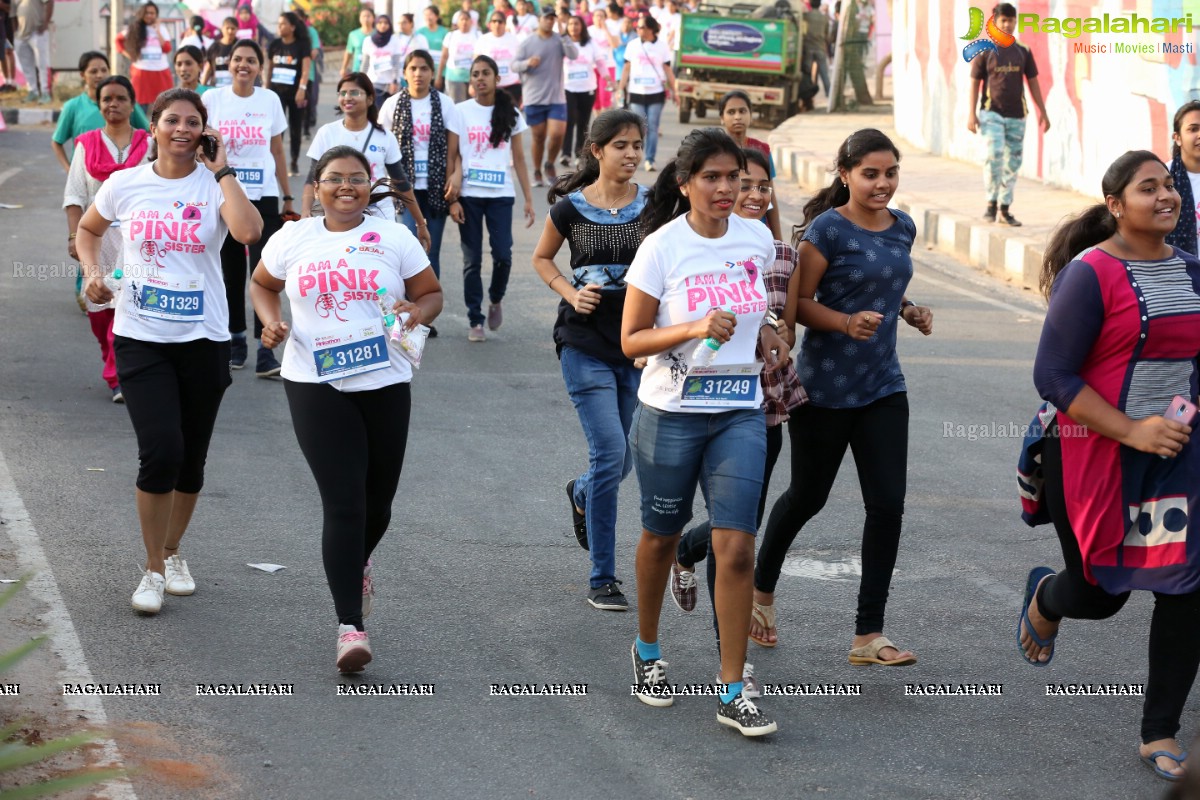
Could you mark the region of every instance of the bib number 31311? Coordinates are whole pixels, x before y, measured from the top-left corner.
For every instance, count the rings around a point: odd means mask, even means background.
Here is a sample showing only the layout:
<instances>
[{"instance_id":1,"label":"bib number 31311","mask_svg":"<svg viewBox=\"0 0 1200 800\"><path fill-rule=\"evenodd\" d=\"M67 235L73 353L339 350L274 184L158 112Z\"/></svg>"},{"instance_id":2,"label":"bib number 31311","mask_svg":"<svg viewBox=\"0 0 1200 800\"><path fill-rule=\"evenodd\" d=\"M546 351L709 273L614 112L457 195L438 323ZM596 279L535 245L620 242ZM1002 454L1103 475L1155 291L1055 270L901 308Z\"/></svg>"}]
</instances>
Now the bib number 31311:
<instances>
[{"instance_id":1,"label":"bib number 31311","mask_svg":"<svg viewBox=\"0 0 1200 800\"><path fill-rule=\"evenodd\" d=\"M757 388L763 363L742 365L726 365L692 368L684 379L681 397L681 408L757 408Z\"/></svg>"}]
</instances>

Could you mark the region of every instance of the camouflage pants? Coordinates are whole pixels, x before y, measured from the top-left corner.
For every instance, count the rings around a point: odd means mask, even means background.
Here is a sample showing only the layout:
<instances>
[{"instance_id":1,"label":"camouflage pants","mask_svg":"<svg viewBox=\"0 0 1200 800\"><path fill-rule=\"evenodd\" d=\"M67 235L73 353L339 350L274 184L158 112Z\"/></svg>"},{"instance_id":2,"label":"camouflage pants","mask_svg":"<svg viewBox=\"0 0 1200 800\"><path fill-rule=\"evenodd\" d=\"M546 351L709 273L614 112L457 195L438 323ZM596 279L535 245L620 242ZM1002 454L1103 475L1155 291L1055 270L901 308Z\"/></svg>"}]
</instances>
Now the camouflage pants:
<instances>
[{"instance_id":1,"label":"camouflage pants","mask_svg":"<svg viewBox=\"0 0 1200 800\"><path fill-rule=\"evenodd\" d=\"M1006 206L1011 204L1017 176L1023 160L1023 142L1027 118L1007 118L993 111L978 112L979 129L985 140L987 152L984 168L984 182L988 202Z\"/></svg>"}]
</instances>

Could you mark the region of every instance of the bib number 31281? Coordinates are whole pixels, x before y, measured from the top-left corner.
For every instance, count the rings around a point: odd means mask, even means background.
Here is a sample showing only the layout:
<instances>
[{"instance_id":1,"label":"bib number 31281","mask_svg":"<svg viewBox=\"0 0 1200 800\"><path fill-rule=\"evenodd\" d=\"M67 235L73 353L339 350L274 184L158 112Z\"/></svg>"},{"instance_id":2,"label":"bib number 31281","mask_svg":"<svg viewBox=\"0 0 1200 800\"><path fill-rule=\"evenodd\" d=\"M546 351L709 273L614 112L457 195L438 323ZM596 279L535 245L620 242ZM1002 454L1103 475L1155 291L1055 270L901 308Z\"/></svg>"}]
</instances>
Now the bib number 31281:
<instances>
[{"instance_id":1,"label":"bib number 31281","mask_svg":"<svg viewBox=\"0 0 1200 800\"><path fill-rule=\"evenodd\" d=\"M312 347L318 381L325 382L341 379L389 367L390 359L381 322L364 323L351 323L314 337Z\"/></svg>"},{"instance_id":2,"label":"bib number 31281","mask_svg":"<svg viewBox=\"0 0 1200 800\"><path fill-rule=\"evenodd\" d=\"M681 408L756 408L759 378L763 365L759 363L741 365L726 365L692 368L685 377L681 399Z\"/></svg>"}]
</instances>

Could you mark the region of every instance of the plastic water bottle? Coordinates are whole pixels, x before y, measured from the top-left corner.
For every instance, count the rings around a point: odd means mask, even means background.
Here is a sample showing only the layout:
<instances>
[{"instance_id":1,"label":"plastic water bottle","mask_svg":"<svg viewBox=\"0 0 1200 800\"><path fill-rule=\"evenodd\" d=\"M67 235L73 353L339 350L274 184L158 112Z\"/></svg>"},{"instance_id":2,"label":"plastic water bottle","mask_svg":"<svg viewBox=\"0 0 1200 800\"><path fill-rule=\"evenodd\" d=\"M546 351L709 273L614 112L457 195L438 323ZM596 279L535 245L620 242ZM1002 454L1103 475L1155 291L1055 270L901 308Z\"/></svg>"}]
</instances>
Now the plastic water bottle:
<instances>
[{"instance_id":1,"label":"plastic water bottle","mask_svg":"<svg viewBox=\"0 0 1200 800\"><path fill-rule=\"evenodd\" d=\"M123 270L119 267L114 269L112 273L104 277L104 283L109 290L113 293L115 302L116 297L121 290L123 275Z\"/></svg>"},{"instance_id":2,"label":"plastic water bottle","mask_svg":"<svg viewBox=\"0 0 1200 800\"><path fill-rule=\"evenodd\" d=\"M382 287L375 292L382 312L386 328L390 329L396 321L396 317L393 309L398 299L390 294L387 287Z\"/></svg>"},{"instance_id":3,"label":"plastic water bottle","mask_svg":"<svg viewBox=\"0 0 1200 800\"><path fill-rule=\"evenodd\" d=\"M709 366L716 360L717 354L722 344L719 340L710 337L703 340L697 345L692 354L691 363L691 367L705 367ZM723 310L718 307L713 307L708 313L710 314L716 311Z\"/></svg>"}]
</instances>

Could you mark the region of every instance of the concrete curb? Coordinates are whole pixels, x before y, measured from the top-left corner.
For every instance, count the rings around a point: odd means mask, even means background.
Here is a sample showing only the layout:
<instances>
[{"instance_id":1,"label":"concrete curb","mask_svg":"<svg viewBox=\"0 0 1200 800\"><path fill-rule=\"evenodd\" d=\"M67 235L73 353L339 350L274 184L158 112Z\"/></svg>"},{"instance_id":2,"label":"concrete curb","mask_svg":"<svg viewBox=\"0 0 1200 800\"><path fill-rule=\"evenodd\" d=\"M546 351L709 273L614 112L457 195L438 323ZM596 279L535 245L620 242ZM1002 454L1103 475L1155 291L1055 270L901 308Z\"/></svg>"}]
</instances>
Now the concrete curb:
<instances>
[{"instance_id":1,"label":"concrete curb","mask_svg":"<svg viewBox=\"0 0 1200 800\"><path fill-rule=\"evenodd\" d=\"M3 118L6 125L37 125L47 123L56 123L61 111L53 108L41 109L6 108L3 111Z\"/></svg>"},{"instance_id":2,"label":"concrete curb","mask_svg":"<svg viewBox=\"0 0 1200 800\"><path fill-rule=\"evenodd\" d=\"M911 199L901 191L895 195L893 204L910 215L916 224L919 243L955 257L990 274L1009 280L1028 289L1037 291L1044 247L1035 240L1012 234L1012 229L998 227L962 213L953 212ZM807 192L815 192L828 186L831 181L831 164L787 145L779 145L774 149L776 166L780 175L796 183Z\"/></svg>"}]
</instances>

